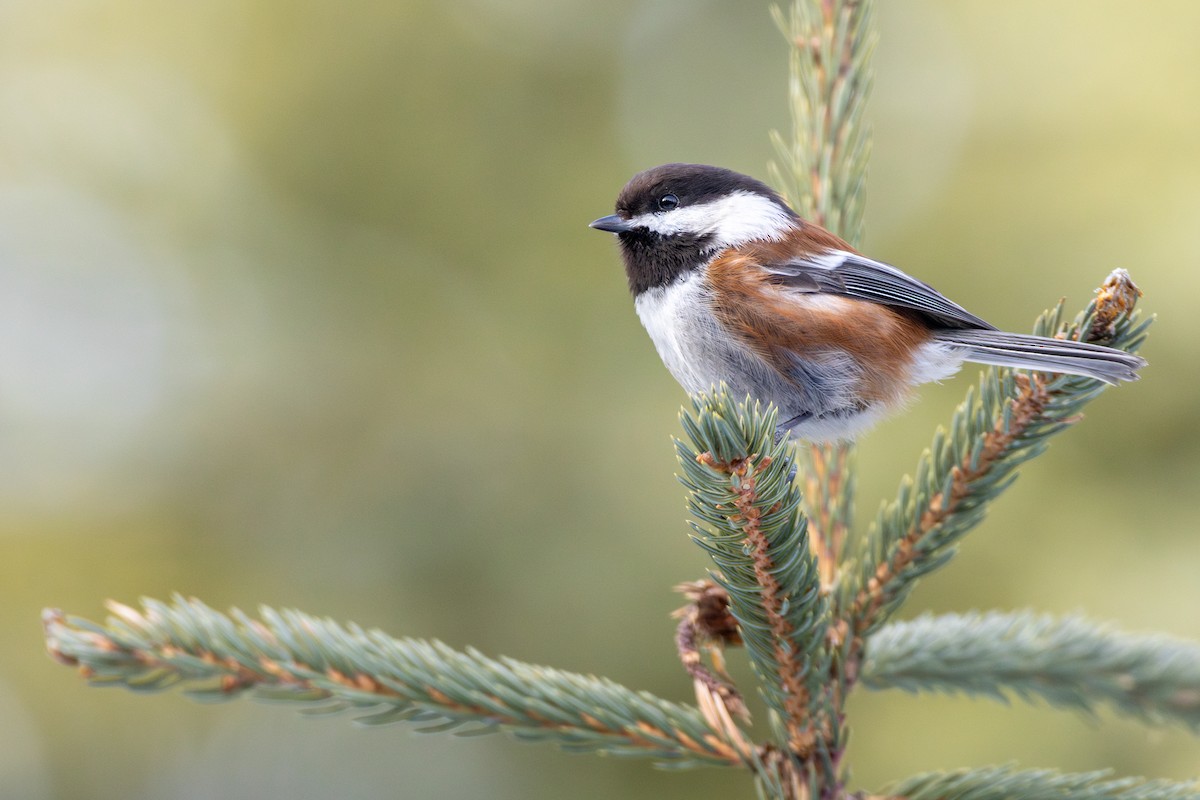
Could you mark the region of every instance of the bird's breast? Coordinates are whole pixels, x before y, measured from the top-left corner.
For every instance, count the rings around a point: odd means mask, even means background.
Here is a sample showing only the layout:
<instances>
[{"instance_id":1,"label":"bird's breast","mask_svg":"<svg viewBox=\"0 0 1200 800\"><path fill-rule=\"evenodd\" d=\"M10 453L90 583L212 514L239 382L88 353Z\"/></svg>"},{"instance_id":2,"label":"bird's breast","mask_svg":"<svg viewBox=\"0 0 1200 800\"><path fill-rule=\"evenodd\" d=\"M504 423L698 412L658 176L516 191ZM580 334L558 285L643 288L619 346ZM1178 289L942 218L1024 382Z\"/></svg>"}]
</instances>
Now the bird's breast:
<instances>
[{"instance_id":1,"label":"bird's breast","mask_svg":"<svg viewBox=\"0 0 1200 800\"><path fill-rule=\"evenodd\" d=\"M764 367L748 348L729 334L713 312L710 289L699 272L692 272L667 285L644 290L636 297L635 308L663 363L679 383L690 393L706 391L718 382L741 383L738 377L760 370Z\"/></svg>"}]
</instances>

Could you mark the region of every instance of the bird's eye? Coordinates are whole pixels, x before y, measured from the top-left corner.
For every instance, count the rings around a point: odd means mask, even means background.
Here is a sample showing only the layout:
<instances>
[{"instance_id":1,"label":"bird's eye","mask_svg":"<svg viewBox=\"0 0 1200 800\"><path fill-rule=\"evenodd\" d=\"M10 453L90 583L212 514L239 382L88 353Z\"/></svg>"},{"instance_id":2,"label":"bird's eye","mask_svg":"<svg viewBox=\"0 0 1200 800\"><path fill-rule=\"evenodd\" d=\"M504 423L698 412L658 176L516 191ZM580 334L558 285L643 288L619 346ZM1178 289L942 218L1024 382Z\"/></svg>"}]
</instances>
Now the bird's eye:
<instances>
[{"instance_id":1,"label":"bird's eye","mask_svg":"<svg viewBox=\"0 0 1200 800\"><path fill-rule=\"evenodd\" d=\"M658 199L658 208L663 211L669 211L679 206L679 198L675 195L669 193Z\"/></svg>"}]
</instances>

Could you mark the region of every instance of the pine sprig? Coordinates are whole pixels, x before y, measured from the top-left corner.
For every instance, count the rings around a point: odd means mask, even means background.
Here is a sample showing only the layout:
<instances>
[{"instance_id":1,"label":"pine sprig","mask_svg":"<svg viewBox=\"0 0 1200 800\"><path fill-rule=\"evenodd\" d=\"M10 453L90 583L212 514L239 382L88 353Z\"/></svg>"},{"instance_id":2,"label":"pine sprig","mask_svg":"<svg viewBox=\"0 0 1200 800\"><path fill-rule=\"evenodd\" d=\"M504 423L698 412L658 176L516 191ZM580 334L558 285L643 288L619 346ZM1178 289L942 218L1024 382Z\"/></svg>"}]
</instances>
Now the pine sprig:
<instances>
[{"instance_id":1,"label":"pine sprig","mask_svg":"<svg viewBox=\"0 0 1200 800\"><path fill-rule=\"evenodd\" d=\"M865 189L872 134L865 112L874 78L870 63L877 40L872 0L793 0L786 15L781 7L771 7L775 23L790 45L788 97L792 134L786 138L776 130L769 134L778 159L767 166L771 178L802 216L824 226L855 246L861 242L864 225ZM800 452L804 505L810 521L810 544L818 558L823 586L832 586L852 524L854 496L853 443L840 442L808 446Z\"/></svg>"},{"instance_id":2,"label":"pine sprig","mask_svg":"<svg viewBox=\"0 0 1200 800\"><path fill-rule=\"evenodd\" d=\"M260 610L261 620L235 610L225 616L197 601L176 596L170 604L146 599L141 610L110 602L111 616L104 626L50 609L44 615L48 651L60 662L77 667L93 686L117 686L148 693L186 685L188 696L201 701L221 701L247 693L262 699L300 704L318 712L359 710L358 723L374 725L403 721L421 724L420 731L471 735L502 731L522 740L551 742L566 750L653 758L665 766L738 765L753 757L708 724L700 710L631 690L609 680L523 663L509 658L491 659L472 649L461 653L437 641L400 639L292 611Z\"/></svg>"},{"instance_id":3,"label":"pine sprig","mask_svg":"<svg viewBox=\"0 0 1200 800\"><path fill-rule=\"evenodd\" d=\"M873 80L870 62L878 38L873 24L874 4L871 0L794 0L787 15L780 7L772 7L773 20L791 45L788 96L793 131L788 139L775 130L770 133L778 161L768 165L773 184L783 190L801 216L820 224L853 244L861 241L866 177L872 137L865 111Z\"/></svg>"},{"instance_id":4,"label":"pine sprig","mask_svg":"<svg viewBox=\"0 0 1200 800\"><path fill-rule=\"evenodd\" d=\"M843 558L845 545L853 526L853 503L855 495L855 448L852 442L840 441L831 443L811 443L800 452L804 508L810 520L810 543L818 562L823 590L830 591L835 583Z\"/></svg>"},{"instance_id":5,"label":"pine sprig","mask_svg":"<svg viewBox=\"0 0 1200 800\"><path fill-rule=\"evenodd\" d=\"M1017 467L1046 450L1048 438L1079 421L1081 408L1105 389L1107 385L1086 377L1023 372L1006 368L989 368L956 411L948 431L939 429L929 450L919 459L914 477L902 482L897 499L883 510L867 536L856 565L839 588L838 605L854 637L863 638L888 618L909 594L918 578L945 564L954 555L956 542L982 520L989 504L1015 480ZM1097 342L1134 353L1141 344L1151 320L1140 321L1134 307L1140 292L1124 270L1115 270L1098 292L1097 298L1068 325L1061 324L1062 304L1039 317L1034 333Z\"/></svg>"},{"instance_id":6,"label":"pine sprig","mask_svg":"<svg viewBox=\"0 0 1200 800\"><path fill-rule=\"evenodd\" d=\"M1024 800L1194 800L1200 797L1200 788L1197 784L1137 778L1112 778L1108 772L1066 774L1051 770L1017 770L1009 765L976 769L921 774L905 780L892 788L887 797L892 800L1010 800L1017 798Z\"/></svg>"},{"instance_id":7,"label":"pine sprig","mask_svg":"<svg viewBox=\"0 0 1200 800\"><path fill-rule=\"evenodd\" d=\"M1026 612L928 616L883 627L869 639L861 677L867 688L971 694L1004 701L1011 697L1094 713L1104 707L1151 724L1179 724L1200 733L1200 644L1162 635L1130 635L1076 616L1062 618Z\"/></svg>"},{"instance_id":8,"label":"pine sprig","mask_svg":"<svg viewBox=\"0 0 1200 800\"><path fill-rule=\"evenodd\" d=\"M826 679L830 655L826 646L828 603L820 588L815 559L809 551L804 516L799 512L800 496L789 477L791 459L789 443L777 440L775 409L762 409L757 403L733 401L723 386L709 394L692 397L692 413L680 417L691 443L676 442L691 511L704 525L694 525L694 540L710 554L719 571L713 578L728 591L730 612L736 620L768 706L777 714L785 732L781 745L805 758L830 734L817 726L829 724Z\"/></svg>"}]
</instances>

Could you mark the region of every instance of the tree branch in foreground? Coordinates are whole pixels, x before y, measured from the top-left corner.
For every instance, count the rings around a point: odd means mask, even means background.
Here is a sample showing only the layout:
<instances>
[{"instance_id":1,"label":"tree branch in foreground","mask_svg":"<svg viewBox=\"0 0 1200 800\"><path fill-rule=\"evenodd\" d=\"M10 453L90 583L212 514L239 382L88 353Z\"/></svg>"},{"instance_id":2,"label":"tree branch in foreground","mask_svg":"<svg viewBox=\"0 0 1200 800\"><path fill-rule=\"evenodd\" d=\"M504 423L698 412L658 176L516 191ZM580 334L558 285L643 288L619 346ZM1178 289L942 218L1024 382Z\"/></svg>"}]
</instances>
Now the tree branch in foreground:
<instances>
[{"instance_id":1,"label":"tree branch in foreground","mask_svg":"<svg viewBox=\"0 0 1200 800\"><path fill-rule=\"evenodd\" d=\"M923 774L906 779L892 788L889 799L922 800L1075 800L1193 800L1200 797L1200 788L1196 784L1137 778L1113 778L1106 772L1066 774L1051 770L1018 770L1012 767L1004 766Z\"/></svg>"},{"instance_id":2,"label":"tree branch in foreground","mask_svg":"<svg viewBox=\"0 0 1200 800\"><path fill-rule=\"evenodd\" d=\"M968 694L1006 700L1012 696L1092 713L1103 707L1154 724L1182 724L1194 732L1200 731L1200 644L1159 634L1127 634L1076 616L1062 618L1027 612L928 616L883 627L869 640L861 676L866 687Z\"/></svg>"},{"instance_id":3,"label":"tree branch in foreground","mask_svg":"<svg viewBox=\"0 0 1200 800\"><path fill-rule=\"evenodd\" d=\"M171 604L145 599L142 611L110 601L111 616L104 626L48 609L43 615L48 651L59 662L77 667L92 685L118 685L141 693L190 684L189 697L204 701L225 700L248 692L262 699L319 705L320 710L362 709L358 722L373 725L402 721L428 724L421 731L455 731L459 736L504 731L521 740L551 741L563 749L652 758L667 766L740 765L754 757L712 726L698 709L632 690L607 680L504 659L491 659L471 649L461 653L437 641L400 639L292 611L260 610L261 619L252 619L236 609L225 616L197 601L176 596Z\"/></svg>"},{"instance_id":4,"label":"tree branch in foreground","mask_svg":"<svg viewBox=\"0 0 1200 800\"><path fill-rule=\"evenodd\" d=\"M783 729L778 743L803 760L826 747L831 707L825 685L830 657L824 637L828 621L828 601L820 592L816 561L808 547L806 522L799 510L801 496L788 477L791 463L789 442L777 440L775 410L746 399L737 403L723 386L692 398L693 411L680 417L691 443L676 442L683 483L689 491L689 509L705 526L695 525L693 539L709 553L720 572L712 577L728 592L728 609L736 620L748 654L758 676L762 696L777 715Z\"/></svg>"}]
</instances>

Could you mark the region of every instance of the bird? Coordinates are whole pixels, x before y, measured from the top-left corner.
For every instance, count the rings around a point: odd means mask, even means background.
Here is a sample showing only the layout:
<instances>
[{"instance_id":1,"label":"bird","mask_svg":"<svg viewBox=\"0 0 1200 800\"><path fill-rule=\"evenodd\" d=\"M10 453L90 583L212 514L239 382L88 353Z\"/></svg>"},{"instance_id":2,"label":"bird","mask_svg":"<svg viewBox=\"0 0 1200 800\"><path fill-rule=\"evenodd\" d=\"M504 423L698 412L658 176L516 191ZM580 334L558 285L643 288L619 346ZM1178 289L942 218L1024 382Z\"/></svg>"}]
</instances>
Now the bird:
<instances>
[{"instance_id":1,"label":"bird","mask_svg":"<svg viewBox=\"0 0 1200 800\"><path fill-rule=\"evenodd\" d=\"M635 174L619 193L613 214L592 221L589 227L615 234L637 313L665 366L689 394L705 392L722 383L736 396L766 401L777 407L779 435L812 442L849 441L906 402L918 384L950 378L965 361L1050 373L1068 373L1112 384L1135 380L1146 362L1136 355L1091 343L1004 332L893 265L868 258L830 231L799 216L776 191L754 178L722 167L670 162Z\"/></svg>"}]
</instances>

